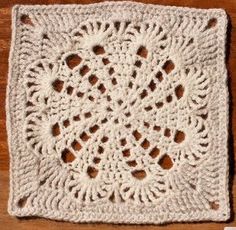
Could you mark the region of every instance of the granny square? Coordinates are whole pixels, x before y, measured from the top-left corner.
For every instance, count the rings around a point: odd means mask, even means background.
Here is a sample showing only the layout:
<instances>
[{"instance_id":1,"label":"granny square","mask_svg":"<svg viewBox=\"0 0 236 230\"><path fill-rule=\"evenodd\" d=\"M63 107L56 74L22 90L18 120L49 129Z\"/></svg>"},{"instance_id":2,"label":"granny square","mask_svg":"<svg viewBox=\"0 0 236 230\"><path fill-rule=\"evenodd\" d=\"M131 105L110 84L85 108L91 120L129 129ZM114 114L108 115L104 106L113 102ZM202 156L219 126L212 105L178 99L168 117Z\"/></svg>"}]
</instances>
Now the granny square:
<instances>
[{"instance_id":1,"label":"granny square","mask_svg":"<svg viewBox=\"0 0 236 230\"><path fill-rule=\"evenodd\" d=\"M158 224L168 222L197 221L226 221L230 215L228 191L228 165L227 148L228 104L227 75L225 63L225 47L227 20L226 13L221 9L197 9L126 2L106 2L84 5L17 5L13 8L12 33L12 42L9 63L9 75L6 105L8 138L10 157L10 181L9 214L17 216L35 216L75 222L150 223Z\"/></svg>"}]
</instances>

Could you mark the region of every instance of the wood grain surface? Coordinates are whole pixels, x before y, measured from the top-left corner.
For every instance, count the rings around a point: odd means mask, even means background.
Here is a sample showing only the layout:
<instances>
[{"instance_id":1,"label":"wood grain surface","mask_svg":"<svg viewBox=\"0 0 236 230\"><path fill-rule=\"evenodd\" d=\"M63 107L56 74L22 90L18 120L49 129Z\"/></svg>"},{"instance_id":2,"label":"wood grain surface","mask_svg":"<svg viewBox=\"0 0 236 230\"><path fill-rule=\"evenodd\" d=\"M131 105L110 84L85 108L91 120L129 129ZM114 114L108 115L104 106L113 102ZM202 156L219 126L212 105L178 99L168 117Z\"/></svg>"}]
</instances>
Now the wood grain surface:
<instances>
[{"instance_id":1,"label":"wood grain surface","mask_svg":"<svg viewBox=\"0 0 236 230\"><path fill-rule=\"evenodd\" d=\"M224 8L228 14L230 22L228 29L227 54L227 65L229 73L230 108L229 147L230 179L231 207L232 212L231 219L226 223L215 223L211 222L201 223L184 223L168 224L159 226L151 225L125 225L103 224L77 224L48 220L41 218L18 218L10 216L7 212L7 206L9 187L9 157L6 131L5 98L8 68L8 59L11 37L11 9L14 4L64 4L77 3L82 4L98 2L101 1L81 0L11 0L0 0L0 229L5 230L11 230L15 229L20 230L31 230L46 229L50 230L61 229L78 229L83 230L100 229L104 230L119 229L125 229L129 230L134 229L148 229L152 230L157 229L168 229L173 230L188 229L195 230L200 229L205 230L214 230L223 229L227 226L236 226L235 214L236 206L236 188L235 167L235 156L234 152L236 140L234 136L236 135L236 109L234 108L236 96L236 10L236 0L162 0L147 0L141 2L165 5L186 6L200 8Z\"/></svg>"}]
</instances>

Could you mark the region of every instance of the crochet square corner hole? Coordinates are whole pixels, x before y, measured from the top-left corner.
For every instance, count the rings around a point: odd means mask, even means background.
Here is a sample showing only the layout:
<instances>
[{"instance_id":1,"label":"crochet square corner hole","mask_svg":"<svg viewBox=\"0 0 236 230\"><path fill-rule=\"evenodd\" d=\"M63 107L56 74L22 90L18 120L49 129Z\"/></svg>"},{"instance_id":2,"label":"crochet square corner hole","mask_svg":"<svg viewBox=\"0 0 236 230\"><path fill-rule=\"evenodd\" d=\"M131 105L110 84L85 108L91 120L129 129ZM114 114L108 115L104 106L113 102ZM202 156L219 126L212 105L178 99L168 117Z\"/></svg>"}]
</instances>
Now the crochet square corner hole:
<instances>
[{"instance_id":1,"label":"crochet square corner hole","mask_svg":"<svg viewBox=\"0 0 236 230\"><path fill-rule=\"evenodd\" d=\"M166 55L164 51L169 43L168 33L157 23L107 22L94 21L81 23L71 34L74 44L78 43L77 49L68 51L63 49L59 58L55 62L50 61L50 57L43 56L33 63L27 69L24 75L27 100L25 118L25 135L28 147L45 161L47 157L54 159L68 175L64 185L67 192L74 199L78 199L82 202L95 202L100 199L107 199L110 203L123 202L129 200L141 203L149 203L160 199L177 185L167 180L168 173L183 162L189 162L189 170L194 170L209 149L208 127L205 122L208 118L207 103L209 80L205 72L190 66L184 70L180 70L174 56ZM162 55L156 56L148 47L136 38L148 36L154 39ZM55 175L40 171L40 177L39 186L50 186L52 179L62 174ZM53 32L45 31L42 35L42 47L56 42ZM20 21L27 27L35 27L29 15L22 15ZM210 30L217 26L217 20L213 17L205 24L205 30ZM194 49L195 45L194 37L188 37L184 49ZM188 190L196 190L198 185L196 180L185 181ZM210 208L216 211L219 207L218 200L209 201ZM24 207L27 202L28 196L18 200L18 207ZM101 38L106 37L106 41L101 40L99 44L93 42L94 36L99 34ZM193 108L198 111L196 117L189 116L189 112ZM152 187L148 186L148 181L154 181ZM191 139L192 145L185 144ZM186 83L185 78L192 79ZM119 187L113 191L114 185ZM134 44L131 50L129 44ZM118 37L122 37L122 44ZM193 93L188 92L189 87ZM170 110L175 114L169 114Z\"/></svg>"}]
</instances>

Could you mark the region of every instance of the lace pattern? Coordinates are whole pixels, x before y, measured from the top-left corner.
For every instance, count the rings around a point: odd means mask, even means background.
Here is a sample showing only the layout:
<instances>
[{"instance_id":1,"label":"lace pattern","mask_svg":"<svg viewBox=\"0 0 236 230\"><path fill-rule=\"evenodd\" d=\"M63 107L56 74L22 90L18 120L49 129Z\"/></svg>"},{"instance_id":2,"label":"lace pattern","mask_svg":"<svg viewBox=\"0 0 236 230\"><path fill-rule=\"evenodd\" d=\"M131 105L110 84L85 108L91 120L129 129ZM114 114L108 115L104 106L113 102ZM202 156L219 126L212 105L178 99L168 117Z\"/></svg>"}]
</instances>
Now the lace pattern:
<instances>
[{"instance_id":1,"label":"lace pattern","mask_svg":"<svg viewBox=\"0 0 236 230\"><path fill-rule=\"evenodd\" d=\"M15 6L13 10L13 31L7 99L7 121L10 153L11 153L11 183L9 205L9 211L12 215L23 216L33 215L76 222L97 221L119 223L157 223L180 221L198 221L209 220L220 221L229 219L227 145L227 100L226 71L224 62L226 22L226 16L223 10L219 9L206 10L148 5L126 2L109 2L87 5Z\"/></svg>"}]
</instances>

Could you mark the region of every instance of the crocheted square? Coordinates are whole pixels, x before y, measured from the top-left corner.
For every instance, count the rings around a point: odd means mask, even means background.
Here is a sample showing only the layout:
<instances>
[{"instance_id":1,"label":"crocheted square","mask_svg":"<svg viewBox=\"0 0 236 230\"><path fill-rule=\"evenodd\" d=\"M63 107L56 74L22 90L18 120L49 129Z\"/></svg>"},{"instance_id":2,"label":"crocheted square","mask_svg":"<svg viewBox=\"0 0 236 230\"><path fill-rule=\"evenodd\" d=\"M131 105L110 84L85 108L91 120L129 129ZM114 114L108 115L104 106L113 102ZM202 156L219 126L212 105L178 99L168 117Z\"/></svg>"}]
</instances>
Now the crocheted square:
<instances>
[{"instance_id":1,"label":"crocheted square","mask_svg":"<svg viewBox=\"0 0 236 230\"><path fill-rule=\"evenodd\" d=\"M61 5L37 6L25 5L15 6L13 10L13 30L7 98L7 121L10 155L11 155L9 213L18 216L36 216L76 222L152 223L184 221L221 221L229 219L227 144L228 107L227 76L225 64L225 38L227 21L225 12L219 8L206 10L163 6L126 2L107 2L89 5Z\"/></svg>"}]
</instances>

